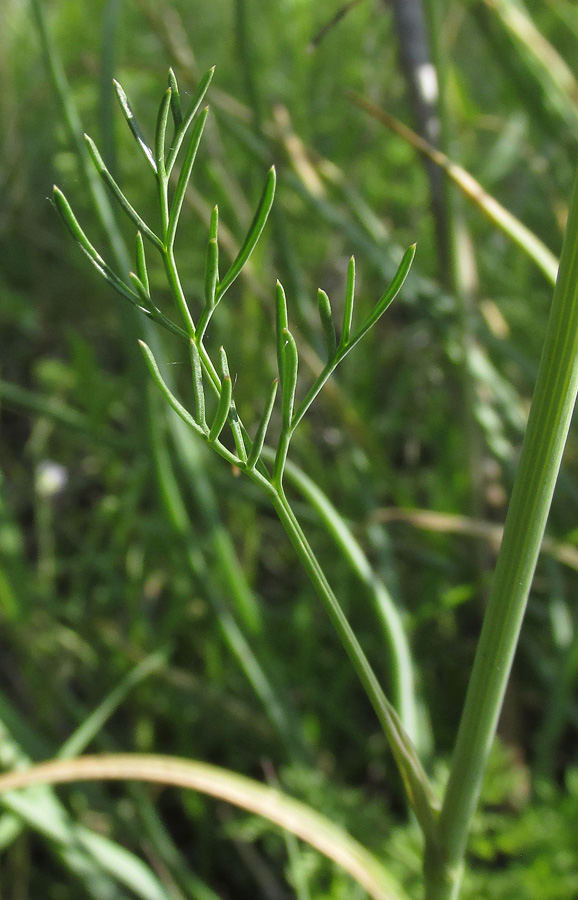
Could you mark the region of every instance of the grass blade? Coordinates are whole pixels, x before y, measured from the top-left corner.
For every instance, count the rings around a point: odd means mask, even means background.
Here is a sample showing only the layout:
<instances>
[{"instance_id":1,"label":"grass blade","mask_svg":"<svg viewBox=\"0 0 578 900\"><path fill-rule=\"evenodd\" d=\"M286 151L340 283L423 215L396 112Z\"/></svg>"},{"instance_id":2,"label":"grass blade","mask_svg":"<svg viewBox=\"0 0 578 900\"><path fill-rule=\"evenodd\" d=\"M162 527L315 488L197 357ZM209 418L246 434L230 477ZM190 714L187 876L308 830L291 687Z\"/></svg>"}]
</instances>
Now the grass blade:
<instances>
[{"instance_id":1,"label":"grass blade","mask_svg":"<svg viewBox=\"0 0 578 900\"><path fill-rule=\"evenodd\" d=\"M259 815L297 836L348 872L368 893L373 900L407 900L407 895L376 858L334 823L304 804L277 790L232 772L207 764L170 757L129 754L113 754L105 756L87 756L79 759L44 763L23 771L18 771L0 776L0 792L12 791L16 788L36 784L52 784L88 780L138 780L198 791Z\"/></svg>"},{"instance_id":2,"label":"grass blade","mask_svg":"<svg viewBox=\"0 0 578 900\"><path fill-rule=\"evenodd\" d=\"M434 147L404 124L360 95L351 92L350 97L355 104L396 133L442 168L460 189L486 216L495 225L532 259L551 284L555 284L558 267L558 261L555 256L538 237L482 187L471 174L462 167L453 162L442 152Z\"/></svg>"}]
</instances>

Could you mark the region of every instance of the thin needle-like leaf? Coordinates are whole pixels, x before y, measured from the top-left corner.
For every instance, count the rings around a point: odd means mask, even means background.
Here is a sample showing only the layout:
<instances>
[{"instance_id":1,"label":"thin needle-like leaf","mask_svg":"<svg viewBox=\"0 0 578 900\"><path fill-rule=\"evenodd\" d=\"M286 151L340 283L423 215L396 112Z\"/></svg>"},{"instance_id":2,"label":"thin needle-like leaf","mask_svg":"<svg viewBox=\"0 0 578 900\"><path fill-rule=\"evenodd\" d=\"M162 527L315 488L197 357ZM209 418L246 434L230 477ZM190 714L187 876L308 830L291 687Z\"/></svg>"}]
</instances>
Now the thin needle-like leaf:
<instances>
[{"instance_id":1,"label":"thin needle-like leaf","mask_svg":"<svg viewBox=\"0 0 578 900\"><path fill-rule=\"evenodd\" d=\"M348 349L352 349L373 326L388 308L399 292L406 278L412 264L415 255L416 245L412 244L405 253L394 277L389 287L379 300L363 324L359 327L350 340Z\"/></svg>"},{"instance_id":2,"label":"thin needle-like leaf","mask_svg":"<svg viewBox=\"0 0 578 900\"><path fill-rule=\"evenodd\" d=\"M204 287L205 303L208 308L213 309L215 305L216 290L218 282L218 261L219 257L218 244L215 239L211 239L208 243L206 255L205 270Z\"/></svg>"},{"instance_id":3,"label":"thin needle-like leaf","mask_svg":"<svg viewBox=\"0 0 578 900\"><path fill-rule=\"evenodd\" d=\"M193 388L195 401L195 405L198 423L207 435L209 431L206 421L205 400L201 362L198 348L194 339L191 339L189 343L192 373L193 377Z\"/></svg>"},{"instance_id":4,"label":"thin needle-like leaf","mask_svg":"<svg viewBox=\"0 0 578 900\"><path fill-rule=\"evenodd\" d=\"M157 248L162 250L163 245L160 239L147 225L128 200L106 166L93 140L85 133L84 138L91 157L96 169L110 192L127 215L133 222L136 226Z\"/></svg>"},{"instance_id":5,"label":"thin needle-like leaf","mask_svg":"<svg viewBox=\"0 0 578 900\"><path fill-rule=\"evenodd\" d=\"M171 112L175 129L175 133L177 133L182 123L183 119L178 83L174 72L172 68L169 68L168 83L171 90L171 100L170 104L171 108Z\"/></svg>"},{"instance_id":6,"label":"thin needle-like leaf","mask_svg":"<svg viewBox=\"0 0 578 900\"><path fill-rule=\"evenodd\" d=\"M143 352L146 364L153 379L165 397L171 407L187 425L189 425L196 433L205 438L205 434L200 426L186 409L182 405L172 393L166 384L161 374L157 363L150 349L146 343L139 340L139 344Z\"/></svg>"},{"instance_id":7,"label":"thin needle-like leaf","mask_svg":"<svg viewBox=\"0 0 578 900\"><path fill-rule=\"evenodd\" d=\"M169 112L171 104L171 90L169 87L163 96L160 104L155 133L155 160L159 177L166 177L165 160L165 150L166 132Z\"/></svg>"},{"instance_id":8,"label":"thin needle-like leaf","mask_svg":"<svg viewBox=\"0 0 578 900\"><path fill-rule=\"evenodd\" d=\"M294 429L292 420L298 371L298 353L296 343L288 329L284 328L281 334L282 344L280 349L281 359L280 375L281 387L282 428L276 455L274 469L274 481L280 488L289 446Z\"/></svg>"},{"instance_id":9,"label":"thin needle-like leaf","mask_svg":"<svg viewBox=\"0 0 578 900\"><path fill-rule=\"evenodd\" d=\"M166 168L167 175L170 175L179 151L188 129L199 109L213 77L215 69L213 66L204 76L201 80L194 96L184 117L180 127L173 141L173 144L167 159Z\"/></svg>"},{"instance_id":10,"label":"thin needle-like leaf","mask_svg":"<svg viewBox=\"0 0 578 900\"><path fill-rule=\"evenodd\" d=\"M279 375L282 376L283 362L284 332L288 327L288 319L287 304L284 289L281 283L277 280L276 289L276 334L277 356L277 363Z\"/></svg>"},{"instance_id":11,"label":"thin needle-like leaf","mask_svg":"<svg viewBox=\"0 0 578 900\"><path fill-rule=\"evenodd\" d=\"M297 380L298 370L298 353L295 339L286 327L283 331L284 344L282 351L282 369L281 376L282 398L282 415L284 424L288 427L290 426L292 417Z\"/></svg>"},{"instance_id":12,"label":"thin needle-like leaf","mask_svg":"<svg viewBox=\"0 0 578 900\"><path fill-rule=\"evenodd\" d=\"M178 180L170 210L168 231L167 238L167 245L171 246L174 240L185 194L191 175L196 156L207 118L208 112L208 107L201 112L196 122L190 137L189 144L186 155Z\"/></svg>"},{"instance_id":13,"label":"thin needle-like leaf","mask_svg":"<svg viewBox=\"0 0 578 900\"><path fill-rule=\"evenodd\" d=\"M333 319L329 297L325 291L318 289L318 309L324 333L328 356L328 360L332 360L335 355L337 347L335 327Z\"/></svg>"},{"instance_id":14,"label":"thin needle-like leaf","mask_svg":"<svg viewBox=\"0 0 578 900\"><path fill-rule=\"evenodd\" d=\"M56 207L67 229L97 270L115 289L119 293L134 304L138 305L138 296L112 270L90 242L81 227L64 195L57 186L53 187L53 199Z\"/></svg>"},{"instance_id":15,"label":"thin needle-like leaf","mask_svg":"<svg viewBox=\"0 0 578 900\"><path fill-rule=\"evenodd\" d=\"M147 293L150 294L150 287L147 268L144 244L141 232L139 230L136 237L136 264L137 274Z\"/></svg>"},{"instance_id":16,"label":"thin needle-like leaf","mask_svg":"<svg viewBox=\"0 0 578 900\"><path fill-rule=\"evenodd\" d=\"M222 379L221 386L221 391L217 409L214 420L209 433L209 442L215 444L228 418L231 404L232 394L232 384L230 376L226 376Z\"/></svg>"},{"instance_id":17,"label":"thin needle-like leaf","mask_svg":"<svg viewBox=\"0 0 578 900\"><path fill-rule=\"evenodd\" d=\"M130 129L145 157L155 173L157 172L157 168L154 155L152 150L147 143L129 102L126 94L119 82L113 79L113 84L120 107Z\"/></svg>"},{"instance_id":18,"label":"thin needle-like leaf","mask_svg":"<svg viewBox=\"0 0 578 900\"><path fill-rule=\"evenodd\" d=\"M229 419L231 428L237 451L242 462L246 462L247 458L247 454L243 436L243 432L234 401L231 395L229 414ZM221 367L223 378L230 378L230 374L226 352L223 346L220 349Z\"/></svg>"},{"instance_id":19,"label":"thin needle-like leaf","mask_svg":"<svg viewBox=\"0 0 578 900\"><path fill-rule=\"evenodd\" d=\"M340 340L339 349L341 350L346 347L349 341L352 324L353 313L355 293L355 261L352 255L348 265L347 282L342 332Z\"/></svg>"},{"instance_id":20,"label":"thin needle-like leaf","mask_svg":"<svg viewBox=\"0 0 578 900\"><path fill-rule=\"evenodd\" d=\"M139 277L134 273L130 271L129 276L134 286L143 305L138 307L142 311L149 317L167 330L181 338L188 340L189 336L182 328L166 317L153 301L149 292Z\"/></svg>"},{"instance_id":21,"label":"thin needle-like leaf","mask_svg":"<svg viewBox=\"0 0 578 900\"><path fill-rule=\"evenodd\" d=\"M218 302L240 273L251 255L257 243L265 225L271 209L275 194L276 178L275 168L273 166L268 173L264 189L260 199L256 213L237 256L230 268L218 286L217 297Z\"/></svg>"},{"instance_id":22,"label":"thin needle-like leaf","mask_svg":"<svg viewBox=\"0 0 578 900\"><path fill-rule=\"evenodd\" d=\"M263 449L267 430L273 409L278 386L278 379L274 379L265 408L258 427L249 455L247 461L247 469L250 470L254 468L259 460Z\"/></svg>"},{"instance_id":23,"label":"thin needle-like leaf","mask_svg":"<svg viewBox=\"0 0 578 900\"><path fill-rule=\"evenodd\" d=\"M293 432L310 406L337 366L370 329L385 311L399 292L406 278L415 254L415 245L412 245L406 252L388 289L380 299L364 323L359 328L352 337L350 333L354 291L354 262L352 257L349 268L344 321L344 328L337 351L333 359L328 362L309 390L305 397L301 402L295 414L292 425Z\"/></svg>"}]
</instances>

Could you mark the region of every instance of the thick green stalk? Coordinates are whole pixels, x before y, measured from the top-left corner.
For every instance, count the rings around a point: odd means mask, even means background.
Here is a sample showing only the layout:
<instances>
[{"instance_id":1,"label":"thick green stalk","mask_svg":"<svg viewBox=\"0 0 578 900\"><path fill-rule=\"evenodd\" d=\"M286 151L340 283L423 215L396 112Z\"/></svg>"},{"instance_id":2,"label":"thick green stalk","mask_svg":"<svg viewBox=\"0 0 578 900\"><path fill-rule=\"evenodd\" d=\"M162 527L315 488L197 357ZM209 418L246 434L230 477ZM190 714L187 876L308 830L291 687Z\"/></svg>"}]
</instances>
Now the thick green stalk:
<instances>
[{"instance_id":1,"label":"thick green stalk","mask_svg":"<svg viewBox=\"0 0 578 900\"><path fill-rule=\"evenodd\" d=\"M459 730L439 825L439 845L428 854L426 865L427 900L447 900L458 896L459 877L471 822L479 797L486 763L495 732L525 610L578 389L578 177L574 187L560 265L531 410L493 582Z\"/></svg>"}]
</instances>

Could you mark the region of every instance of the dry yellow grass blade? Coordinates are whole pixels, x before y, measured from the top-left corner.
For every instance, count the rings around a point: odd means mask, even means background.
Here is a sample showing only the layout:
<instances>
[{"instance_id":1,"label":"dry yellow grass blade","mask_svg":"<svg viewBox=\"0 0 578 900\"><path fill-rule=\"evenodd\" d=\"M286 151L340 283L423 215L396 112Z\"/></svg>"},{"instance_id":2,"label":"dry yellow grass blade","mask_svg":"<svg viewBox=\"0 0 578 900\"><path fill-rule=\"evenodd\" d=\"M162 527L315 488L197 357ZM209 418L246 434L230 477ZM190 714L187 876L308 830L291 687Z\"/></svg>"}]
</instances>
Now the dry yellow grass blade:
<instances>
[{"instance_id":1,"label":"dry yellow grass blade","mask_svg":"<svg viewBox=\"0 0 578 900\"><path fill-rule=\"evenodd\" d=\"M558 259L540 239L518 219L489 194L469 172L449 159L443 152L436 148L398 119L355 92L350 92L349 96L353 103L401 137L440 167L460 189L486 216L535 262L551 284L555 284L558 268Z\"/></svg>"},{"instance_id":2,"label":"dry yellow grass blade","mask_svg":"<svg viewBox=\"0 0 578 900\"><path fill-rule=\"evenodd\" d=\"M348 872L356 882L362 886L373 900L407 900L407 895L388 874L377 859L339 827L304 804L272 788L235 773L204 763L159 755L112 754L99 756L86 756L71 760L57 760L37 765L25 770L14 771L0 776L0 793L37 784L51 784L93 780L129 780L150 782L192 790L211 796L263 817L300 838Z\"/></svg>"}]
</instances>

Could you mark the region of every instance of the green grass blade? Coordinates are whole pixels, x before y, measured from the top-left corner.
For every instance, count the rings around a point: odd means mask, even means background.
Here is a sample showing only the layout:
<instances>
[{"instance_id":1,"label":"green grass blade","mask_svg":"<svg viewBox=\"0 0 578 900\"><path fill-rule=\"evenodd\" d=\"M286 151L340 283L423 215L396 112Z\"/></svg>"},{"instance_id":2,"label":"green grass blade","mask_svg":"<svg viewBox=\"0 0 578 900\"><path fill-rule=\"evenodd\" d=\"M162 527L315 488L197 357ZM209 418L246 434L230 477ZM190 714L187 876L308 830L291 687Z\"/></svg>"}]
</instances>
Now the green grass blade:
<instances>
[{"instance_id":1,"label":"green grass blade","mask_svg":"<svg viewBox=\"0 0 578 900\"><path fill-rule=\"evenodd\" d=\"M486 191L473 176L462 167L451 161L447 156L390 114L359 95L352 93L351 98L353 102L374 118L381 122L441 167L466 196L484 213L489 220L512 240L540 269L551 284L555 284L558 268L558 261L556 257L536 235Z\"/></svg>"},{"instance_id":2,"label":"green grass blade","mask_svg":"<svg viewBox=\"0 0 578 900\"><path fill-rule=\"evenodd\" d=\"M82 753L102 729L107 720L114 714L131 690L152 674L161 670L167 661L167 654L162 652L156 652L149 655L133 668L86 719L66 741L61 747L57 755L61 759L72 758Z\"/></svg>"},{"instance_id":3,"label":"green grass blade","mask_svg":"<svg viewBox=\"0 0 578 900\"><path fill-rule=\"evenodd\" d=\"M238 276L251 255L266 224L274 199L276 183L276 176L275 169L273 166L268 173L264 189L259 202L255 215L242 245L236 258L217 288L217 303Z\"/></svg>"},{"instance_id":4,"label":"green grass blade","mask_svg":"<svg viewBox=\"0 0 578 900\"><path fill-rule=\"evenodd\" d=\"M557 283L555 289L531 408L493 580L460 725L440 821L441 848L437 871L432 876L443 882L444 870L451 875L461 867L472 817L479 798L484 770L495 732L515 652L578 391L578 176L574 185ZM432 889L431 900L443 896L442 889L437 893Z\"/></svg>"}]
</instances>

